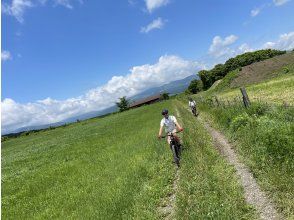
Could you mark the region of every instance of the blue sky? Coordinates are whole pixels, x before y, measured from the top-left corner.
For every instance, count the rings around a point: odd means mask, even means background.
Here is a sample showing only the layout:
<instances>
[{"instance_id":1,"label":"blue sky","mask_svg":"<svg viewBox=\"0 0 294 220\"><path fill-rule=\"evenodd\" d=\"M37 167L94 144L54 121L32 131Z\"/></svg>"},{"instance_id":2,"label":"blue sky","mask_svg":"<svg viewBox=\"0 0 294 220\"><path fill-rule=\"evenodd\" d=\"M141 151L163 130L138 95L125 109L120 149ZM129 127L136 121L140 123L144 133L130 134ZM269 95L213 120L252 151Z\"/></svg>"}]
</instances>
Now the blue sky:
<instances>
[{"instance_id":1,"label":"blue sky","mask_svg":"<svg viewBox=\"0 0 294 220\"><path fill-rule=\"evenodd\" d=\"M2 5L2 47L1 51L2 69L2 131L10 131L18 127L56 122L72 116L109 107L122 95L134 95L146 89L188 76L203 68L207 68L237 54L263 48L290 49L294 47L294 1L288 0L155 0L123 0L117 1L103 0L97 1L75 0L3 0Z\"/></svg>"}]
</instances>

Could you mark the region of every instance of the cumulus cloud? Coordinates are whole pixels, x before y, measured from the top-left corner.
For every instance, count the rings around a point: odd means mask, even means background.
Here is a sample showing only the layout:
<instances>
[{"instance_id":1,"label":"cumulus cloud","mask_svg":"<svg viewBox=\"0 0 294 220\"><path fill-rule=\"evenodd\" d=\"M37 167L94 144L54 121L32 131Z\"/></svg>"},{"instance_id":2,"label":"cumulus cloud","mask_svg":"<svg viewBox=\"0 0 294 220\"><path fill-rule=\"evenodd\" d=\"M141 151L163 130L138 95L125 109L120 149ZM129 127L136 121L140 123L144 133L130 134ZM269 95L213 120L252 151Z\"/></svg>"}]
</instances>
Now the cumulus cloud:
<instances>
[{"instance_id":1,"label":"cumulus cloud","mask_svg":"<svg viewBox=\"0 0 294 220\"><path fill-rule=\"evenodd\" d=\"M156 9L166 5L169 3L169 0L145 0L147 10L151 13L152 12Z\"/></svg>"},{"instance_id":2,"label":"cumulus cloud","mask_svg":"<svg viewBox=\"0 0 294 220\"><path fill-rule=\"evenodd\" d=\"M6 61L12 59L11 53L9 51L3 50L5 51L1 51L1 59L2 61Z\"/></svg>"},{"instance_id":3,"label":"cumulus cloud","mask_svg":"<svg viewBox=\"0 0 294 220\"><path fill-rule=\"evenodd\" d=\"M294 49L294 32L290 32L288 33L287 33L280 35L278 40L274 42L266 42L263 46L263 48L269 48L283 50L290 50Z\"/></svg>"},{"instance_id":4,"label":"cumulus cloud","mask_svg":"<svg viewBox=\"0 0 294 220\"><path fill-rule=\"evenodd\" d=\"M41 5L45 5L50 0L12 0L11 4L9 4L3 3L2 8L2 13L15 17L20 23L23 23L24 21L24 17L23 19L24 14L27 9ZM73 8L72 3L74 0L51 0L54 4L55 5L60 5L65 7L69 9L71 9ZM84 2L81 0L75 0L82 4Z\"/></svg>"},{"instance_id":5,"label":"cumulus cloud","mask_svg":"<svg viewBox=\"0 0 294 220\"><path fill-rule=\"evenodd\" d=\"M217 58L224 56L228 56L232 54L234 52L229 46L236 42L236 41L238 38L237 36L233 35L229 35L223 39L219 36L215 36L213 39L212 43L209 48L209 54Z\"/></svg>"},{"instance_id":6,"label":"cumulus cloud","mask_svg":"<svg viewBox=\"0 0 294 220\"><path fill-rule=\"evenodd\" d=\"M151 22L151 23L144 27L141 27L141 28L140 32L142 33L146 33L150 32L150 31L155 29L159 29L163 28L163 27L166 22L167 21L162 20L160 17L156 19Z\"/></svg>"},{"instance_id":7,"label":"cumulus cloud","mask_svg":"<svg viewBox=\"0 0 294 220\"><path fill-rule=\"evenodd\" d=\"M280 6L290 1L291 0L273 0L274 5L276 6Z\"/></svg>"},{"instance_id":8,"label":"cumulus cloud","mask_svg":"<svg viewBox=\"0 0 294 220\"><path fill-rule=\"evenodd\" d=\"M238 55L236 54L240 54L248 52L252 52L254 49L250 47L247 43L245 43L241 45L236 49L238 50L235 50L235 54Z\"/></svg>"},{"instance_id":9,"label":"cumulus cloud","mask_svg":"<svg viewBox=\"0 0 294 220\"><path fill-rule=\"evenodd\" d=\"M15 102L13 99L7 98L2 101L2 132L10 132L20 127L45 124L57 122L72 117L89 112L102 110L115 104L119 97L125 96L129 97L137 94L147 89L165 84L175 80L181 79L190 75L194 74L199 70L205 67L201 64L194 61L185 60L177 56L172 55L172 56L165 55L160 57L157 63L153 64L148 64L132 67L127 75L123 76L114 76L103 86L90 90L86 94L73 98L61 101L49 98L35 102L23 104Z\"/></svg>"}]
</instances>

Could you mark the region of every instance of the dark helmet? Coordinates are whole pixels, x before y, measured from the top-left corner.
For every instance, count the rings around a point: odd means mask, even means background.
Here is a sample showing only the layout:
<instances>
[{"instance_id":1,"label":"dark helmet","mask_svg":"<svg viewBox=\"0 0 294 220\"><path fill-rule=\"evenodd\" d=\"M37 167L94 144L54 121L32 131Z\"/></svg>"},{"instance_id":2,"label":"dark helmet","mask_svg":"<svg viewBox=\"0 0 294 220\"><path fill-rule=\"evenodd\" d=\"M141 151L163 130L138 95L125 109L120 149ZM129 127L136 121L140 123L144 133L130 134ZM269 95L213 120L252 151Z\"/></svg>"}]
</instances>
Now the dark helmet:
<instances>
[{"instance_id":1,"label":"dark helmet","mask_svg":"<svg viewBox=\"0 0 294 220\"><path fill-rule=\"evenodd\" d=\"M191 97L187 98L191 101L192 101L192 98Z\"/></svg>"},{"instance_id":2,"label":"dark helmet","mask_svg":"<svg viewBox=\"0 0 294 220\"><path fill-rule=\"evenodd\" d=\"M162 115L164 115L168 114L168 110L167 109L163 109L162 111Z\"/></svg>"}]
</instances>

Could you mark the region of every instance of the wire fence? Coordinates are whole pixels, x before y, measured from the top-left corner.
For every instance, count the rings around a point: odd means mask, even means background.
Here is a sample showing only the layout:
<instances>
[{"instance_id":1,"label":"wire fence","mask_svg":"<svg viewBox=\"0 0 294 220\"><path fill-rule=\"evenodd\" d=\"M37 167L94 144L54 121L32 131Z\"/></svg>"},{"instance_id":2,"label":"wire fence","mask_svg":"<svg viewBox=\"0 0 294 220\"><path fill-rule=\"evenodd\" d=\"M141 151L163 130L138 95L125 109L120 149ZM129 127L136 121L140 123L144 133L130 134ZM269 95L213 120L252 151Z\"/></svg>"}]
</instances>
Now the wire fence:
<instances>
[{"instance_id":1,"label":"wire fence","mask_svg":"<svg viewBox=\"0 0 294 220\"><path fill-rule=\"evenodd\" d=\"M212 96L208 98L200 97L199 97L195 100L199 103L205 104L210 106L211 107L227 108L232 107L242 107L246 108L250 107L251 104L257 104L264 105L270 107L280 107L285 108L294 109L294 103L289 103L291 102L284 101L281 103L276 103L270 102L270 101L255 97L249 97L246 92L246 89L245 92L245 96L242 92L240 95L233 97L229 98L225 98L216 96Z\"/></svg>"}]
</instances>

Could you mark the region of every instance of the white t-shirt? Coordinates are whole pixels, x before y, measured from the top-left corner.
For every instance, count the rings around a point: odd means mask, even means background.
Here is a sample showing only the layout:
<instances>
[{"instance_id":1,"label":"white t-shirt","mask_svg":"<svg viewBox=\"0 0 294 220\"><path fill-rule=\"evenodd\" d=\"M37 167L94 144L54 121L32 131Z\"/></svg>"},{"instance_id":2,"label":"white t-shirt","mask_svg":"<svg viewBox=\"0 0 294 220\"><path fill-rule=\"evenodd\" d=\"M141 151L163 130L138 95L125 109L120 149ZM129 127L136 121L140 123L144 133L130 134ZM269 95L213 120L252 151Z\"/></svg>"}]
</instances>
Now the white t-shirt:
<instances>
[{"instance_id":1,"label":"white t-shirt","mask_svg":"<svg viewBox=\"0 0 294 220\"><path fill-rule=\"evenodd\" d=\"M196 102L193 100L194 101L189 101L189 107L195 107L196 106Z\"/></svg>"},{"instance_id":2,"label":"white t-shirt","mask_svg":"<svg viewBox=\"0 0 294 220\"><path fill-rule=\"evenodd\" d=\"M172 131L176 129L176 125L175 124L177 121L175 117L173 116L169 116L167 119L165 118L162 119L160 123L160 126L164 126L165 127L165 131L168 132L174 132Z\"/></svg>"}]
</instances>

